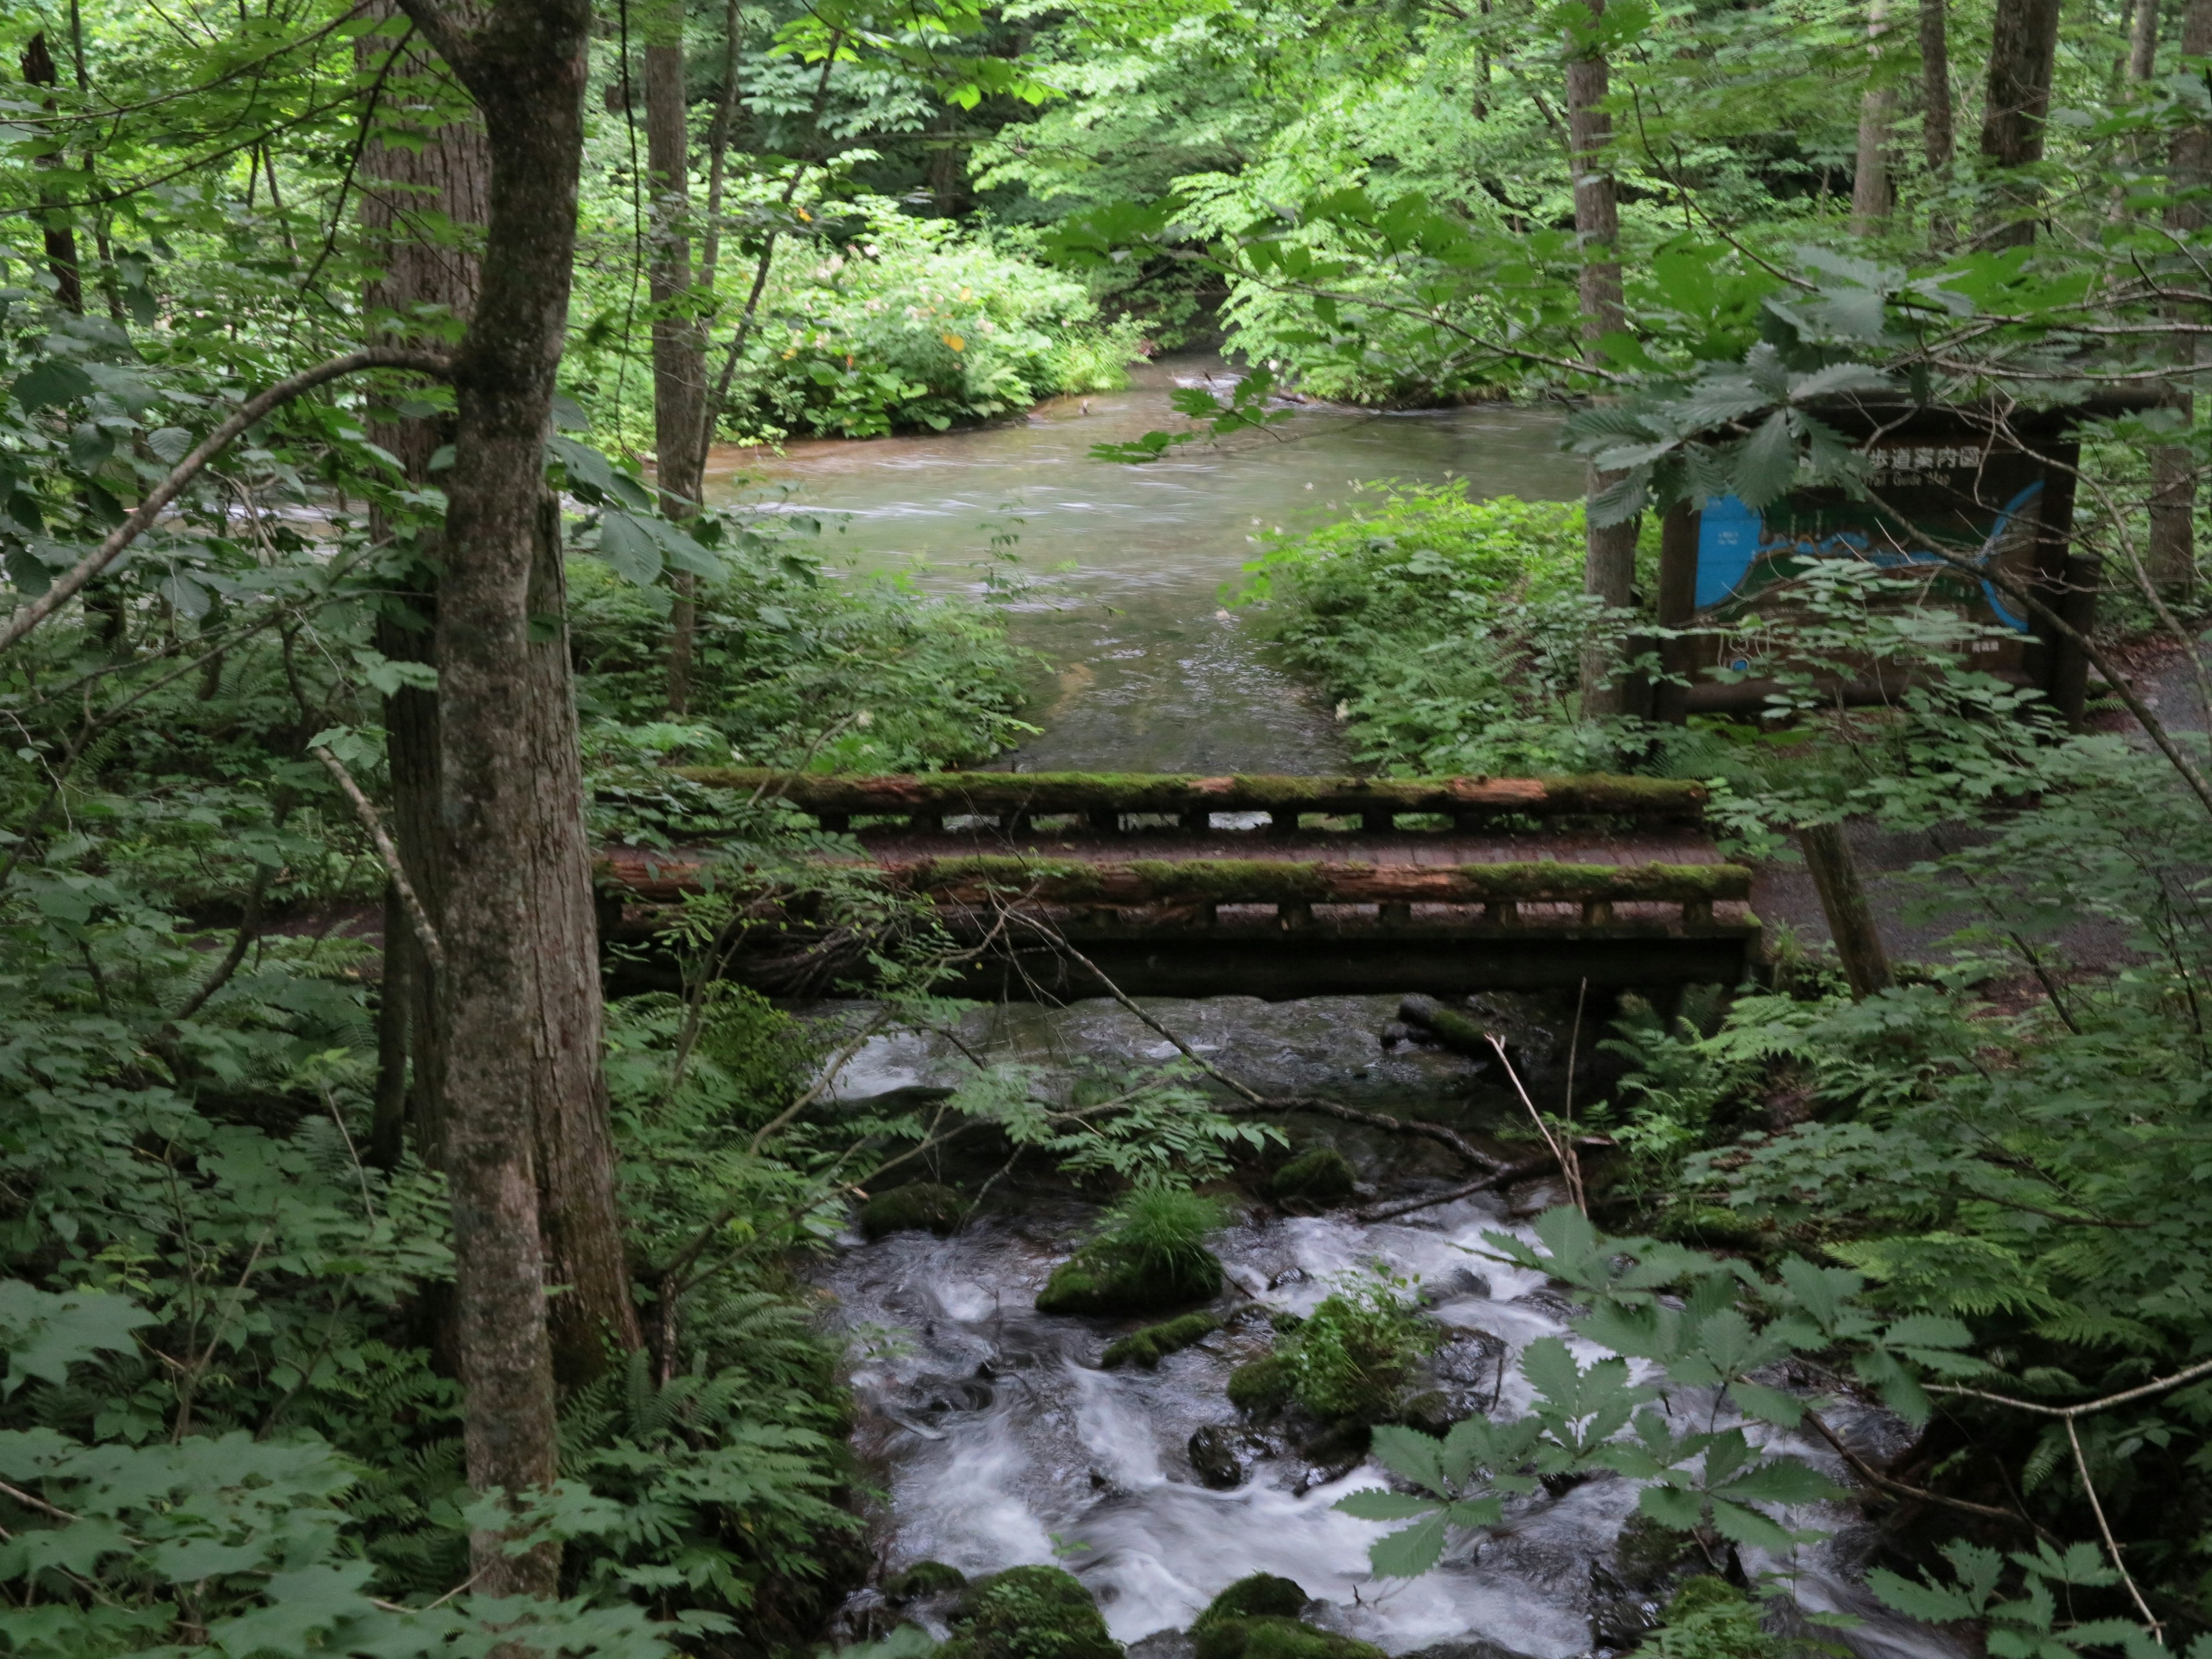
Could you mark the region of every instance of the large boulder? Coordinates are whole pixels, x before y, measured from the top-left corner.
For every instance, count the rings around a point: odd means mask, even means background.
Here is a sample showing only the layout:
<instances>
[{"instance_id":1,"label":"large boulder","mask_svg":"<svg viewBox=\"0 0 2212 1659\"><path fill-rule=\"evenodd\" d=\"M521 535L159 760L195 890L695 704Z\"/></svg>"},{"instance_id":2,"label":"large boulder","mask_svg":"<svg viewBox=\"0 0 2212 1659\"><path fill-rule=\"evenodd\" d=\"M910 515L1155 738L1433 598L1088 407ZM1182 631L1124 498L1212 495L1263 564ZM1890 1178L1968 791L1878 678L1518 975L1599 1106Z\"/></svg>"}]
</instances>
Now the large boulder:
<instances>
[{"instance_id":1,"label":"large boulder","mask_svg":"<svg viewBox=\"0 0 2212 1659\"><path fill-rule=\"evenodd\" d=\"M1224 1619L1193 1629L1194 1659L1386 1659L1382 1649L1282 1616L1256 1616L1240 1619Z\"/></svg>"},{"instance_id":2,"label":"large boulder","mask_svg":"<svg viewBox=\"0 0 2212 1659\"><path fill-rule=\"evenodd\" d=\"M1193 1631L1224 1620L1270 1616L1297 1618L1311 1599L1302 1586L1287 1577L1261 1572L1238 1579L1218 1594L1194 1623Z\"/></svg>"},{"instance_id":3,"label":"large boulder","mask_svg":"<svg viewBox=\"0 0 2212 1659\"><path fill-rule=\"evenodd\" d=\"M1267 1195L1279 1203L1294 1201L1324 1207L1345 1202L1353 1196L1355 1180L1353 1168L1342 1154L1332 1147L1315 1147L1289 1160L1275 1170L1267 1185Z\"/></svg>"},{"instance_id":4,"label":"large boulder","mask_svg":"<svg viewBox=\"0 0 2212 1659\"><path fill-rule=\"evenodd\" d=\"M936 1183L915 1182L880 1191L868 1199L859 1210L858 1223L864 1236L872 1240L901 1231L928 1231L942 1236L953 1232L965 1215L967 1206L955 1189Z\"/></svg>"}]
</instances>

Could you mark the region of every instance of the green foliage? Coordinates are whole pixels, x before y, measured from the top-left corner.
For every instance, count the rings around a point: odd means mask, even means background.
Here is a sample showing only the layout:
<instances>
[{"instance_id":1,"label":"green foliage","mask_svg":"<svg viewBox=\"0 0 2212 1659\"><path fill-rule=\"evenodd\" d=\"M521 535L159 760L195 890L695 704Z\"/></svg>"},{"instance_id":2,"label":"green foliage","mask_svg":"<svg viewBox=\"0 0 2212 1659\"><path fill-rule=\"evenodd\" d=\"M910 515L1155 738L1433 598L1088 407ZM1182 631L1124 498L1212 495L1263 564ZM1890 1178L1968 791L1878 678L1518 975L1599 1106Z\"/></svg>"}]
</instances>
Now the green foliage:
<instances>
[{"instance_id":1,"label":"green foliage","mask_svg":"<svg viewBox=\"0 0 2212 1659\"><path fill-rule=\"evenodd\" d=\"M1381 1659L1382 1649L1282 1616L1255 1615L1214 1620L1193 1628L1194 1659Z\"/></svg>"},{"instance_id":2,"label":"green foliage","mask_svg":"<svg viewBox=\"0 0 2212 1659\"><path fill-rule=\"evenodd\" d=\"M1229 1400L1238 1410L1249 1415L1264 1417L1283 1407L1292 1397L1294 1378L1289 1357L1275 1352L1238 1366L1231 1372L1226 1386Z\"/></svg>"},{"instance_id":3,"label":"green foliage","mask_svg":"<svg viewBox=\"0 0 2212 1659\"><path fill-rule=\"evenodd\" d=\"M1133 1189L1110 1206L1096 1237L1056 1269L1036 1299L1042 1312L1102 1314L1162 1311L1216 1297L1223 1285L1221 1265L1202 1241L1224 1221L1218 1203L1183 1188L1146 1185Z\"/></svg>"},{"instance_id":4,"label":"green foliage","mask_svg":"<svg viewBox=\"0 0 2212 1659\"><path fill-rule=\"evenodd\" d=\"M1924 1572L1917 1583L1883 1567L1869 1573L1869 1584L1885 1603L1909 1616L1934 1623L1973 1620L1984 1622L1989 1651L2002 1659L2073 1659L2086 1650L2119 1648L2136 1659L2154 1659L2169 1650L2134 1623L2123 1618L2079 1618L2073 1613L2074 1591L2111 1588L2120 1577L2090 1542L2075 1542L2062 1552L2042 1540L2034 1551L2004 1554L1961 1540L1944 1547L1954 1576L1943 1580ZM2199 1635L2188 1650L2193 1659L2212 1650L2212 1638ZM2009 1595L2002 1587L2009 1576L2019 1589Z\"/></svg>"},{"instance_id":5,"label":"green foliage","mask_svg":"<svg viewBox=\"0 0 2212 1659\"><path fill-rule=\"evenodd\" d=\"M1109 1370L1130 1361L1151 1370L1165 1356L1194 1345L1220 1328L1222 1322L1218 1316L1201 1310L1135 1331L1110 1343L1101 1355L1100 1367Z\"/></svg>"},{"instance_id":6,"label":"green foliage","mask_svg":"<svg viewBox=\"0 0 2212 1659\"><path fill-rule=\"evenodd\" d=\"M1781 1645L1764 1630L1758 1603L1723 1579L1710 1574L1691 1577L1670 1599L1665 1609L1661 1627L1646 1638L1639 1650L1649 1650L1661 1659L1771 1659Z\"/></svg>"},{"instance_id":7,"label":"green foliage","mask_svg":"<svg viewBox=\"0 0 2212 1659\"><path fill-rule=\"evenodd\" d=\"M919 428L936 429L1009 415L1052 394L1110 390L1125 384L1125 365L1138 355L1133 324L1101 325L1084 285L1037 265L1009 243L962 234L950 221L917 218L883 198L860 198L842 214L838 243L789 242L775 263L763 306L769 318L739 369L732 424L747 436L777 438L791 434L866 437Z\"/></svg>"},{"instance_id":8,"label":"green foliage","mask_svg":"<svg viewBox=\"0 0 2212 1659\"><path fill-rule=\"evenodd\" d=\"M941 1659L1121 1659L1121 1645L1113 1641L1089 1591L1073 1576L1057 1567L1026 1565L972 1583L954 1615L952 1638L938 1650Z\"/></svg>"},{"instance_id":9,"label":"green foliage","mask_svg":"<svg viewBox=\"0 0 2212 1659\"><path fill-rule=\"evenodd\" d=\"M1580 504L1468 499L1465 484L1386 486L1379 501L1307 537L1275 544L1251 566L1243 599L1264 605L1262 624L1294 665L1315 678L1340 707L1361 759L1401 774L1522 775L1621 769L1620 742L1602 728L1577 725L1572 712L1583 646L1619 632L1582 592L1583 509Z\"/></svg>"},{"instance_id":10,"label":"green foliage","mask_svg":"<svg viewBox=\"0 0 2212 1659\"><path fill-rule=\"evenodd\" d=\"M1441 1333L1421 1316L1405 1281L1378 1275L1346 1276L1295 1332L1278 1344L1287 1362L1292 1393L1300 1404L1321 1418L1372 1421L1389 1413L1397 1403L1418 1362L1435 1347Z\"/></svg>"}]
</instances>

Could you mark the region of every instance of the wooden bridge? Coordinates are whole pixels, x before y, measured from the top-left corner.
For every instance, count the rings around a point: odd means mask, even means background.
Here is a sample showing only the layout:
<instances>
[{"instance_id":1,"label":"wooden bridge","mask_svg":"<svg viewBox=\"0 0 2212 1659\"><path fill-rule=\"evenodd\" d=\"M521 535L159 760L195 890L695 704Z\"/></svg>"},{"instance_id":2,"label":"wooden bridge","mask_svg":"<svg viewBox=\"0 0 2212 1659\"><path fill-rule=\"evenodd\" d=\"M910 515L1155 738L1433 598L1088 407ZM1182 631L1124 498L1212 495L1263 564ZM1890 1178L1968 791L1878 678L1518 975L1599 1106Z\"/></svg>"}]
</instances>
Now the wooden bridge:
<instances>
[{"instance_id":1,"label":"wooden bridge","mask_svg":"<svg viewBox=\"0 0 2212 1659\"><path fill-rule=\"evenodd\" d=\"M970 994L1063 999L1099 994L1101 974L1131 994L1293 996L1329 994L1629 986L1739 982L1758 961L1759 926L1748 909L1751 872L1720 860L1704 826L1705 789L1693 782L1606 775L1530 779L969 773L874 777L684 768L695 783L783 799L853 841L890 882L928 896L955 939L998 942L968 974ZM657 910L699 882L700 855L616 849L602 868L623 933L649 931Z\"/></svg>"}]
</instances>

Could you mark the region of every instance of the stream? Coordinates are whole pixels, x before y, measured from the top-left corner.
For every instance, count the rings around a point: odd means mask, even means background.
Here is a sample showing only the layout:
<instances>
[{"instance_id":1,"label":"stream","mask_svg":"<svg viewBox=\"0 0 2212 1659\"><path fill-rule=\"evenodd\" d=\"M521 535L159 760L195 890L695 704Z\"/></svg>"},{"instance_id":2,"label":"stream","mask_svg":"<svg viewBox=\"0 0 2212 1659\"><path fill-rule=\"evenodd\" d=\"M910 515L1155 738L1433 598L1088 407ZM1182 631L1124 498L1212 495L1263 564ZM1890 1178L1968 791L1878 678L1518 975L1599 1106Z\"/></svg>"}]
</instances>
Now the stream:
<instances>
[{"instance_id":1,"label":"stream","mask_svg":"<svg viewBox=\"0 0 2212 1659\"><path fill-rule=\"evenodd\" d=\"M872 1243L851 1231L815 1273L850 1340L857 1449L880 1487L868 1535L882 1577L924 1559L978 1573L1054 1561L1082 1578L1133 1659L1188 1659L1190 1621L1228 1583L1258 1571L1294 1578L1312 1597L1306 1621L1423 1659L1560 1659L1632 1646L1668 1593L1617 1547L1638 1488L1611 1475L1510 1503L1505 1526L1455 1541L1440 1569L1410 1582L1372 1577L1366 1546L1389 1528L1338 1513L1337 1498L1384 1478L1374 1464L1241 1421L1224 1394L1230 1371L1268 1349L1271 1313L1308 1313L1340 1276L1377 1267L1412 1282L1445 1336L1425 1380L1461 1409L1522 1414L1530 1394L1514 1362L1529 1341L1564 1335L1585 1364L1602 1352L1571 1335L1572 1307L1541 1278L1487 1255L1485 1231L1516 1231L1561 1194L1541 1182L1365 1225L1340 1214L1288 1215L1255 1203L1211 1242L1227 1271L1220 1330L1151 1369L1098 1367L1106 1342L1149 1322L1041 1316L1035 1295L1098 1216L1062 1185L963 1167L932 1172L969 1191L994 1178L998 1201L950 1238L904 1231ZM829 553L865 569L901 567L937 590L983 592L994 537L1017 533L1023 566L1058 574L1014 602L1015 638L1050 659L1055 676L1030 713L1043 732L1010 759L1018 769L1322 772L1347 767L1334 720L1220 601L1267 528L1298 529L1342 513L1356 481L1467 479L1474 495L1571 495L1582 475L1557 452L1554 415L1502 406L1380 417L1312 409L1276 430L1133 469L1089 461L1090 444L1177 425L1167 392L1224 370L1199 358L1149 367L1128 392L1046 404L1021 422L944 436L793 445L785 457L721 456L712 478L825 517ZM1395 998L1146 1000L1146 1012L1225 1073L1265 1094L1311 1094L1480 1130L1519 1108L1484 1061L1380 1037ZM836 1100L880 1107L943 1096L981 1060L1027 1063L1052 1092L1089 1067L1127 1072L1174 1060L1176 1048L1117 1005L1102 999L1055 1009L1021 1004L972 1009L954 1032L872 1038L835 1077ZM1834 1534L1783 1563L1743 1552L1746 1569L1792 1571L1800 1604L1859 1615L1844 1640L1865 1659L1948 1659L1955 1648L1872 1604L1850 1572L1864 1530L1851 1510L1812 1508L1785 1518ZM1306 1117L1290 1126L1299 1145L1333 1144L1353 1163L1364 1200L1441 1190L1465 1177L1432 1143ZM1557 1090L1574 1009L1531 998L1496 998L1491 1012L1517 1028L1530 1088ZM890 1608L872 1586L848 1600L839 1629L854 1639L910 1619L943 1636L948 1597ZM1901 1443L1902 1425L1845 1407L1831 1423L1876 1455ZM1778 1445L1835 1474L1830 1450L1784 1438Z\"/></svg>"}]
</instances>

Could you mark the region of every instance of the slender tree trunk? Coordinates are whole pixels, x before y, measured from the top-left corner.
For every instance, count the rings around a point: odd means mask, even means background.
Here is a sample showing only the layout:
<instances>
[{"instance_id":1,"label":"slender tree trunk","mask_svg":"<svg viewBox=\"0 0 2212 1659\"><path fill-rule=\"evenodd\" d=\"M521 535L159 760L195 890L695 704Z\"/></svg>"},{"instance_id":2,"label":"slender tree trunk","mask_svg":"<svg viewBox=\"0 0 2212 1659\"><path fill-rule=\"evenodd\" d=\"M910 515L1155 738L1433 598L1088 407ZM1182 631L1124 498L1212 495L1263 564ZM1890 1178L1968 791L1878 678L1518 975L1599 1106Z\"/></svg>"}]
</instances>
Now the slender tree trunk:
<instances>
[{"instance_id":1,"label":"slender tree trunk","mask_svg":"<svg viewBox=\"0 0 2212 1659\"><path fill-rule=\"evenodd\" d=\"M1854 998L1860 1000L1889 988L1894 982L1889 962L1843 827L1833 823L1805 827L1798 831L1798 839Z\"/></svg>"},{"instance_id":2,"label":"slender tree trunk","mask_svg":"<svg viewBox=\"0 0 2212 1659\"><path fill-rule=\"evenodd\" d=\"M1889 145L1896 100L1895 92L1885 76L1881 62L1883 37L1889 32L1887 0L1870 0L1867 10L1869 64L1869 82L1862 96L1853 192L1852 228L1856 235L1874 235L1886 228L1893 210L1894 199L1890 168Z\"/></svg>"},{"instance_id":3,"label":"slender tree trunk","mask_svg":"<svg viewBox=\"0 0 2212 1659\"><path fill-rule=\"evenodd\" d=\"M44 250L49 268L56 282L56 301L66 310L82 313L82 283L72 215L58 191L43 185L40 189ZM42 100L45 110L52 114L58 106L50 92L58 83L58 69L44 30L33 33L21 54L21 69L25 82L50 94ZM34 166L42 172L62 167L64 157L58 140L36 156Z\"/></svg>"},{"instance_id":4,"label":"slender tree trunk","mask_svg":"<svg viewBox=\"0 0 2212 1659\"><path fill-rule=\"evenodd\" d=\"M1948 244L1954 236L1949 211L1941 201L1952 185L1955 140L1948 44L1948 0L1919 0L1918 16L1924 156L1929 178L1929 187L1939 201L1930 216L1929 240L1939 248Z\"/></svg>"},{"instance_id":5,"label":"slender tree trunk","mask_svg":"<svg viewBox=\"0 0 2212 1659\"><path fill-rule=\"evenodd\" d=\"M544 1029L543 980L562 971L597 988L594 964L543 964L531 915L544 814L580 815L580 799L557 800L534 766L543 678L530 642L530 592L544 550L544 454L569 300L592 17L588 0L505 0L465 21L432 0L403 0L408 13L468 88L483 114L491 162L486 235L477 304L454 360L455 461L447 477L447 556L436 617L441 750L440 821L448 882L442 921L447 972L439 1003L448 1116L446 1135L469 1485L519 1494L549 1486L558 1470L555 1375L548 1325L533 1108L549 1047L565 1035ZM509 1555L498 1532L471 1539L475 1589L482 1594L550 1595L557 1588L558 1547Z\"/></svg>"},{"instance_id":6,"label":"slender tree trunk","mask_svg":"<svg viewBox=\"0 0 2212 1659\"><path fill-rule=\"evenodd\" d=\"M1608 64L1595 51L1575 55L1565 66L1576 229L1583 247L1580 298L1585 358L1595 364L1602 336L1626 329L1621 270L1616 256L1619 223L1616 189L1605 157L1613 137L1609 114L1603 107L1609 87ZM1585 590L1610 610L1626 609L1632 602L1638 526L1634 520L1601 526L1592 514L1586 529ZM1613 650L1600 645L1585 650L1582 664L1581 705L1585 718L1617 715L1626 711L1626 690ZM1586 494L1592 501L1620 476L1591 469ZM1603 15L1604 0L1585 0L1594 21Z\"/></svg>"},{"instance_id":7,"label":"slender tree trunk","mask_svg":"<svg viewBox=\"0 0 2212 1659\"><path fill-rule=\"evenodd\" d=\"M534 647L526 741L544 820L534 827L526 921L532 958L545 967L534 1017L548 1035L529 1076L549 1282L567 1286L549 1314L556 1373L563 1384L582 1383L605 1370L608 1351L642 1346L622 1243L614 1154L602 1061L603 1027L588 847L583 836L577 724L564 635ZM372 146L364 157L365 221L386 270L368 302L404 315L419 305L443 306L465 319L474 316L483 277L477 240L490 213L491 154L483 125L472 119L413 133L411 143ZM405 688L387 702L386 725L398 842L427 907L441 923L449 882L438 809L444 759L438 696ZM448 1102L436 988L418 954L412 963L412 1099L423 1157L443 1166ZM447 557L444 538L418 542L412 575L379 626L379 648L396 659L430 661L439 597L433 569ZM422 483L434 450L456 435L447 422L408 420L380 428L377 435ZM531 611L542 621L562 617L557 523L551 532L553 570L534 539ZM438 64L419 54L396 82L395 104L420 106L440 96Z\"/></svg>"},{"instance_id":8,"label":"slender tree trunk","mask_svg":"<svg viewBox=\"0 0 2212 1659\"><path fill-rule=\"evenodd\" d=\"M2136 0L2130 21L2128 74L2130 80L2139 82L2148 81L2154 73L2160 22L2160 0Z\"/></svg>"},{"instance_id":9,"label":"slender tree trunk","mask_svg":"<svg viewBox=\"0 0 2212 1659\"><path fill-rule=\"evenodd\" d=\"M2170 597L2185 600L2193 596L2197 577L2193 527L2197 483L2195 454L2186 445L2160 446L2152 451L2147 563L2151 580ZM2164 216L2166 227L2180 237L2201 232L2209 217L2202 193L2212 185L2212 128L2194 123L2173 133L2168 155L2172 186L2177 196ZM2166 399L2186 425L2194 422L2193 371L2200 357L2198 336L2181 335L2174 349L2183 371ZM2187 0L2183 19L2182 56L2185 58L2212 55L2212 0ZM2151 52L2155 52L2155 21L2150 28ZM2157 0L2143 0L2154 9Z\"/></svg>"},{"instance_id":10,"label":"slender tree trunk","mask_svg":"<svg viewBox=\"0 0 2212 1659\"><path fill-rule=\"evenodd\" d=\"M2060 0L1996 0L1981 139L1982 155L1994 167L2008 170L2029 167L2041 161L2060 15ZM2024 246L2033 240L2038 191L2031 181L2016 179L1998 181L1997 198L1983 240L1993 246Z\"/></svg>"},{"instance_id":11,"label":"slender tree trunk","mask_svg":"<svg viewBox=\"0 0 2212 1659\"><path fill-rule=\"evenodd\" d=\"M379 1062L366 1159L373 1166L387 1170L397 1167L404 1153L408 1099L408 1054L416 961L420 956L397 884L387 882L384 902L377 1032Z\"/></svg>"},{"instance_id":12,"label":"slender tree trunk","mask_svg":"<svg viewBox=\"0 0 2212 1659\"><path fill-rule=\"evenodd\" d=\"M706 380L705 340L692 308L686 77L682 0L655 0L643 9L646 107L651 201L648 285L653 310L656 465L662 512L674 520L690 519L701 511L702 436ZM666 700L671 713L688 711L696 626L696 578L680 571L672 577L676 595L671 617Z\"/></svg>"}]
</instances>

